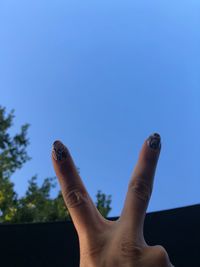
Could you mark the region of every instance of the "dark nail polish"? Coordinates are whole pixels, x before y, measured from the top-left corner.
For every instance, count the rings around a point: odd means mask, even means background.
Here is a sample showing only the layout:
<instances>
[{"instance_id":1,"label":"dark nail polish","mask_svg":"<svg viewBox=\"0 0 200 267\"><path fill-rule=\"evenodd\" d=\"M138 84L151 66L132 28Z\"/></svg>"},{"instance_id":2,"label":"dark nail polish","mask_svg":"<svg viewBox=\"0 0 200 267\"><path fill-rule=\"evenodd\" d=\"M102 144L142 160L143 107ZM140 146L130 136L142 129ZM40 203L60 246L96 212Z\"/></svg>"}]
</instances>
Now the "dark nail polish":
<instances>
[{"instance_id":1,"label":"dark nail polish","mask_svg":"<svg viewBox=\"0 0 200 267\"><path fill-rule=\"evenodd\" d=\"M156 137L160 138L160 135L158 133L154 133L153 136Z\"/></svg>"},{"instance_id":2,"label":"dark nail polish","mask_svg":"<svg viewBox=\"0 0 200 267\"><path fill-rule=\"evenodd\" d=\"M155 150L159 149L161 145L161 139L159 134L157 133L153 133L155 134L150 135L147 142L149 147Z\"/></svg>"},{"instance_id":3,"label":"dark nail polish","mask_svg":"<svg viewBox=\"0 0 200 267\"><path fill-rule=\"evenodd\" d=\"M56 161L62 161L62 160L67 158L67 150L65 146L59 141L55 141L53 144L52 152L53 156Z\"/></svg>"}]
</instances>

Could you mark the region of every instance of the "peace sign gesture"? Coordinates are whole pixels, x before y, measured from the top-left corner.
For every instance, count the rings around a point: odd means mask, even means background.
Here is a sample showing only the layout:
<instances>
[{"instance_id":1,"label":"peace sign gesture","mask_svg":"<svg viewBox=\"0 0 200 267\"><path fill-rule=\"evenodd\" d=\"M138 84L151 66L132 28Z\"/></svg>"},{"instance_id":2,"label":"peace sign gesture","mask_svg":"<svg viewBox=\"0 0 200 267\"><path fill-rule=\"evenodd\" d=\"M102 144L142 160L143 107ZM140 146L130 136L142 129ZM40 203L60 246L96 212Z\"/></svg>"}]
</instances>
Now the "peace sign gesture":
<instances>
[{"instance_id":1,"label":"peace sign gesture","mask_svg":"<svg viewBox=\"0 0 200 267\"><path fill-rule=\"evenodd\" d=\"M172 267L169 257L164 247L159 245L155 246L148 246L144 239L143 229L146 212L153 188L153 182L156 168L161 148L160 135L155 133L145 140L139 155L138 161L132 173L123 209L120 218L115 221L111 221L104 218L97 209L88 193L84 184L76 169L75 165L68 149L59 141L55 141L53 145L52 156L53 165L60 184L63 197L70 214L73 222L78 234L80 247L80 267Z\"/></svg>"}]
</instances>

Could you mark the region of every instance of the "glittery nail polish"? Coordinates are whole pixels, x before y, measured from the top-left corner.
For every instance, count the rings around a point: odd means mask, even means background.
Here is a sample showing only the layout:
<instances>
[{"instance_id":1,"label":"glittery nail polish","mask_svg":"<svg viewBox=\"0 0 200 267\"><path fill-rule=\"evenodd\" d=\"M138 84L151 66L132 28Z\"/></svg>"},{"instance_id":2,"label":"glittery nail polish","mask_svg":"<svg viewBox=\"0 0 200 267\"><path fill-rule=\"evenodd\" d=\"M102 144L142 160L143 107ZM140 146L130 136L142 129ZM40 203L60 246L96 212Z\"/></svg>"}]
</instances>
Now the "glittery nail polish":
<instances>
[{"instance_id":1,"label":"glittery nail polish","mask_svg":"<svg viewBox=\"0 0 200 267\"><path fill-rule=\"evenodd\" d=\"M67 148L59 141L55 141L53 144L52 153L53 157L55 160L60 162L61 161L67 158Z\"/></svg>"},{"instance_id":2,"label":"glittery nail polish","mask_svg":"<svg viewBox=\"0 0 200 267\"><path fill-rule=\"evenodd\" d=\"M150 135L147 141L148 146L153 149L156 150L160 148L161 144L161 139L159 134L157 133L153 133L155 134Z\"/></svg>"}]
</instances>

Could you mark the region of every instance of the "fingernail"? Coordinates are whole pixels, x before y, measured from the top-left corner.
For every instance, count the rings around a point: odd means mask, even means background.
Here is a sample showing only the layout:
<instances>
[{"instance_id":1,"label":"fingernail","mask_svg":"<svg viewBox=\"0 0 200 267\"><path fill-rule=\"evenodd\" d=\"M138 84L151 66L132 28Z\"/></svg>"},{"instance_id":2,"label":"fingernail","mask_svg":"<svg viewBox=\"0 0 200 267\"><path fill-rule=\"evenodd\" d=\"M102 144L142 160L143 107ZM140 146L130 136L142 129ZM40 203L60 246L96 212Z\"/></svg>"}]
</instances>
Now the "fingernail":
<instances>
[{"instance_id":1,"label":"fingernail","mask_svg":"<svg viewBox=\"0 0 200 267\"><path fill-rule=\"evenodd\" d=\"M63 161L62 160L67 158L67 148L61 143L63 142L61 142L57 140L57 142L56 140L53 144L52 153L53 157L55 160L61 162L59 161Z\"/></svg>"},{"instance_id":2,"label":"fingernail","mask_svg":"<svg viewBox=\"0 0 200 267\"><path fill-rule=\"evenodd\" d=\"M159 134L157 133L153 133L155 134L150 135L147 141L148 146L153 149L156 150L158 150L160 148L161 144L161 138Z\"/></svg>"}]
</instances>

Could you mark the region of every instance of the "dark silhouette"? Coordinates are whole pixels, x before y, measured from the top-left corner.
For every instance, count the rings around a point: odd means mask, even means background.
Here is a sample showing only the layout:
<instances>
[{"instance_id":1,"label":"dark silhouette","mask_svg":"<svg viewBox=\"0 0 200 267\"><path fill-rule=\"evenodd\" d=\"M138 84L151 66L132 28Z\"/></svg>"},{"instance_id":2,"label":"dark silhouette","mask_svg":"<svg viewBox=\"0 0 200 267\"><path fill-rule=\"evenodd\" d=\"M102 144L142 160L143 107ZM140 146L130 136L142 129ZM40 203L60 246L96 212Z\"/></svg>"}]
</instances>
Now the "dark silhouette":
<instances>
[{"instance_id":1,"label":"dark silhouette","mask_svg":"<svg viewBox=\"0 0 200 267\"><path fill-rule=\"evenodd\" d=\"M62 222L41 223L19 224L0 224L0 244L1 266L4 267L60 267L79 267L79 243L77 234L72 221L60 221ZM176 267L200 267L199 253L200 245L200 233L199 229L200 223L200 205L194 205L185 207L162 211L157 212L147 213L144 226L144 233L145 239L149 245L153 245L160 244L164 246L169 254L171 260ZM118 217L106 218L115 221Z\"/></svg>"}]
</instances>

